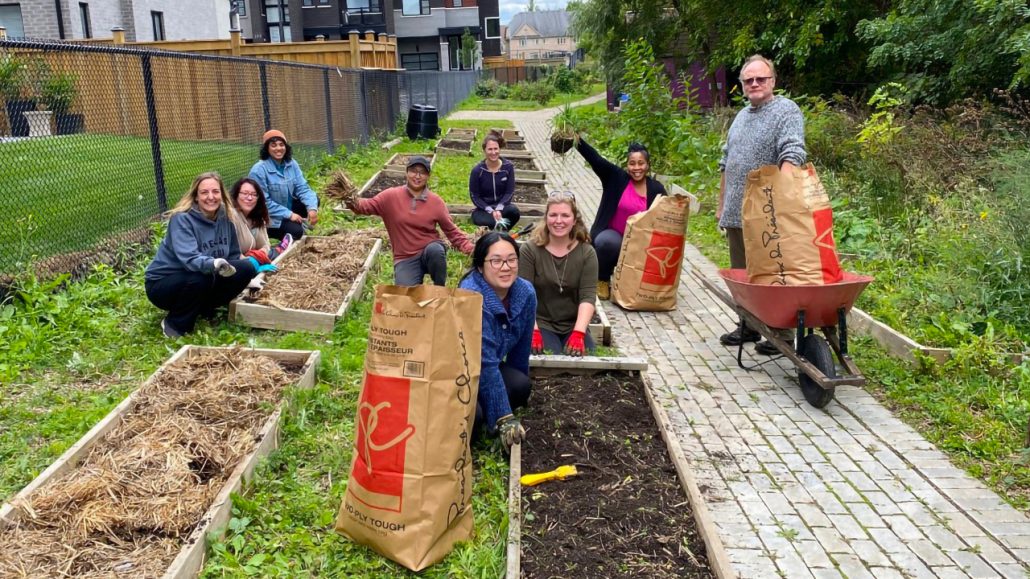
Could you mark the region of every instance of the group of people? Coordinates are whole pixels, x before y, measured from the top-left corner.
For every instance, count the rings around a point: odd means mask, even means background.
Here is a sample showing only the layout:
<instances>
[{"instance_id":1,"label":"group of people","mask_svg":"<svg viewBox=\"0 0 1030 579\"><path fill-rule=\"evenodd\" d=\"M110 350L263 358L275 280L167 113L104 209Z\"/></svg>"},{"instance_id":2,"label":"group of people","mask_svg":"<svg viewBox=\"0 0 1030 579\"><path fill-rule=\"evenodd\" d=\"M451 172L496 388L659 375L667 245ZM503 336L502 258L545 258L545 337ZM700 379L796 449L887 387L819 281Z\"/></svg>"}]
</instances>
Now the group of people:
<instances>
[{"instance_id":1,"label":"group of people","mask_svg":"<svg viewBox=\"0 0 1030 579\"><path fill-rule=\"evenodd\" d=\"M303 237L305 224L316 224L318 217L318 198L307 182L283 133L277 130L269 130L263 135L260 160L253 165L248 176L238 180L228 191L218 173L204 173L195 178L190 188L171 211L167 232L145 274L145 288L148 299L157 307L168 312L161 322L162 332L168 337L177 338L192 332L199 317L213 317L219 307L226 305L248 286L258 287L257 274L277 270L273 262L295 240ZM279 241L274 247L269 240L274 238Z\"/></svg>"},{"instance_id":2,"label":"group of people","mask_svg":"<svg viewBox=\"0 0 1030 579\"><path fill-rule=\"evenodd\" d=\"M471 256L471 266L459 286L483 294L482 359L476 427L496 432L508 447L526 436L514 410L526 404L530 395L529 355L548 352L582 356L596 348L587 330L595 311L595 299L609 299L611 278L617 263L629 217L647 210L666 189L650 175L650 153L640 144L629 145L624 167L608 161L580 137L576 148L603 183L594 224L587 230L574 194L567 191L548 194L543 227L538 227L521 247L508 232L521 219L513 198L516 179L514 164L502 157L503 137L492 132L483 141L484 159L473 168L469 178L473 223L491 229L474 243L452 222L445 202L428 188L432 165L421 155L408 158L404 185L387 189L370 199L348 198L344 202L354 213L382 217L393 251L395 284L420 285L428 274L435 285L445 285L447 274L446 250L438 231L442 231L454 249ZM281 131L266 132L259 162L227 195L217 174L202 174L172 212L168 232L146 274L147 295L156 306L169 312L161 324L166 334L176 336L191 331L198 316L208 315L242 291L260 271L271 269L275 252L302 236L304 223L318 223L318 200L291 155L290 147ZM730 129L720 168L723 173L717 217L728 238L732 268L746 267L740 215L747 172L772 163L787 171L806 162L801 111L790 99L774 95L775 70L772 62L756 54L745 62L739 79L750 104L737 115ZM758 340L758 333L744 325L720 338L725 345ZM776 348L761 342L755 351L771 354ZM283 241L275 249L269 248L269 236Z\"/></svg>"}]
</instances>

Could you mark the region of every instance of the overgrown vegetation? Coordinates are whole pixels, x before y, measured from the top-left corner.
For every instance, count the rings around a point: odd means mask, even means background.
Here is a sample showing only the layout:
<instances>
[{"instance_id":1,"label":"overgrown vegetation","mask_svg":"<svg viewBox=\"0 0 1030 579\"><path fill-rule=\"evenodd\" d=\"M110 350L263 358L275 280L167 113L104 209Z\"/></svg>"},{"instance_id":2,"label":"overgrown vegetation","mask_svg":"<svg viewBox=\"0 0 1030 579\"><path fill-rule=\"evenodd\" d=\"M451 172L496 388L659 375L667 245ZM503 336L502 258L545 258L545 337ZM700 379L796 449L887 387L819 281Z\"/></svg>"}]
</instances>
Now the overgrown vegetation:
<instances>
[{"instance_id":1,"label":"overgrown vegetation","mask_svg":"<svg viewBox=\"0 0 1030 579\"><path fill-rule=\"evenodd\" d=\"M1026 102L1009 94L998 95L1005 108L968 100L944 109L906 108L896 86L887 86L864 103L848 99L795 98L804 109L809 159L815 163L834 203L835 235L845 268L877 277L862 296L858 305L883 322L927 345L954 348L954 357L944 365L925 360L915 369L886 355L864 340L851 349L871 378L869 388L973 474L984 479L1021 508L1030 507L1030 451L1022 448L1030 414L1030 361L1014 366L1009 354L1026 350L1030 340L1030 274L1026 266L1030 241L1030 153L1025 144L1029 134ZM631 97L622 113L607 113L602 106L578 108L578 125L609 159L624 158L626 142L637 140L650 146L653 168L677 176L674 180L701 198L703 214L692 217L688 233L691 241L720 266L729 266L726 244L714 219L722 141L736 111L726 109L703 115L672 100L663 77L653 74L655 63L636 43L626 46L625 86ZM643 103L639 112L632 103Z\"/></svg>"},{"instance_id":2,"label":"overgrown vegetation","mask_svg":"<svg viewBox=\"0 0 1030 579\"><path fill-rule=\"evenodd\" d=\"M562 66L552 68L546 67L539 80L523 81L513 84L507 84L490 77L479 81L470 97L459 106L459 110L531 110L556 105L569 100L577 100L603 91L595 68L587 64L581 64L573 69Z\"/></svg>"}]
</instances>

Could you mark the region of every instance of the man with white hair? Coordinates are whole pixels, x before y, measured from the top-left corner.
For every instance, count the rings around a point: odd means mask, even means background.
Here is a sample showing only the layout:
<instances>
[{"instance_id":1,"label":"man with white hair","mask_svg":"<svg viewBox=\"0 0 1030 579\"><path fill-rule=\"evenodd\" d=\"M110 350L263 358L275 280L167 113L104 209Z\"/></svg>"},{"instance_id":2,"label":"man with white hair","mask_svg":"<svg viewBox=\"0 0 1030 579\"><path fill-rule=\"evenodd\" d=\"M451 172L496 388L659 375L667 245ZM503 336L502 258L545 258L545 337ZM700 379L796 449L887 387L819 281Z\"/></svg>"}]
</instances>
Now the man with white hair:
<instances>
[{"instance_id":1,"label":"man with white hair","mask_svg":"<svg viewBox=\"0 0 1030 579\"><path fill-rule=\"evenodd\" d=\"M722 174L717 215L719 226L725 230L729 247L731 267L737 269L746 268L746 260L742 226L742 209L746 178L749 172L765 165L776 165L788 175L795 167L803 166L806 162L803 117L799 106L788 98L774 94L776 83L775 66L769 59L756 54L746 60L740 74L741 87L750 103L737 114L729 130L720 165ZM725 345L738 345L744 342L760 340L760 334L745 325L720 337L720 342ZM774 345L767 341L756 344L755 352L772 356L779 351ZM783 337L790 340L789 332L785 332Z\"/></svg>"}]
</instances>

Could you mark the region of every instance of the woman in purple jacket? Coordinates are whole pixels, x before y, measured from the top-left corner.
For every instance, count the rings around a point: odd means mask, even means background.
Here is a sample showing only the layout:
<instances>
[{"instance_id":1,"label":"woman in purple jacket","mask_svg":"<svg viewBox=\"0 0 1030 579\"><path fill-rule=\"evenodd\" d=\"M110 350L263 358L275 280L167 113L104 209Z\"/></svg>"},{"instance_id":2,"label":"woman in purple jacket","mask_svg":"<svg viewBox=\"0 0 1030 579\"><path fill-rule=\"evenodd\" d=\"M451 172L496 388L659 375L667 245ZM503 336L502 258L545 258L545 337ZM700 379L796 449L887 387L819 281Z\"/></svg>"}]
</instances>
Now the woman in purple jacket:
<instances>
[{"instance_id":1,"label":"woman in purple jacket","mask_svg":"<svg viewBox=\"0 0 1030 579\"><path fill-rule=\"evenodd\" d=\"M512 228L520 218L520 213L516 205L512 203L515 185L515 168L511 162L500 157L500 151L503 144L503 137L491 131L483 140L484 159L473 168L469 180L470 197L475 207L471 215L471 220L475 225L504 230Z\"/></svg>"}]
</instances>

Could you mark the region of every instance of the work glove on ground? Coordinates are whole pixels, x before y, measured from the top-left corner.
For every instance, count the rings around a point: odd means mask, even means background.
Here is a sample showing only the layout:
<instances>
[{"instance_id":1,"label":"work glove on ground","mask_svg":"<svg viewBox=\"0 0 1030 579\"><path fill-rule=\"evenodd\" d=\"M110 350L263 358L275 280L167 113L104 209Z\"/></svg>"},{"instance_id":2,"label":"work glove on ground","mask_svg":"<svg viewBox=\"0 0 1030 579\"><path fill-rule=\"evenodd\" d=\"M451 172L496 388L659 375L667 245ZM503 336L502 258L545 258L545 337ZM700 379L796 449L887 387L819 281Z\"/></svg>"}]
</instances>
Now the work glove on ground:
<instances>
[{"instance_id":1,"label":"work glove on ground","mask_svg":"<svg viewBox=\"0 0 1030 579\"><path fill-rule=\"evenodd\" d=\"M269 263L264 265L260 264L256 258L252 257L248 257L248 259L254 266L258 273L262 273L271 272L273 273L278 271L278 268L273 264Z\"/></svg>"},{"instance_id":2,"label":"work glove on ground","mask_svg":"<svg viewBox=\"0 0 1030 579\"><path fill-rule=\"evenodd\" d=\"M213 262L213 268L221 277L232 277L236 272L236 268L223 258L215 258Z\"/></svg>"},{"instance_id":3,"label":"work glove on ground","mask_svg":"<svg viewBox=\"0 0 1030 579\"><path fill-rule=\"evenodd\" d=\"M564 354L571 356L581 356L585 355L585 332L574 330L571 334L566 343L564 349Z\"/></svg>"},{"instance_id":4,"label":"work glove on ground","mask_svg":"<svg viewBox=\"0 0 1030 579\"><path fill-rule=\"evenodd\" d=\"M525 438L526 432L519 419L512 414L508 414L498 419L496 425L499 437L504 446L505 450L509 451L512 445L521 443Z\"/></svg>"},{"instance_id":5,"label":"work glove on ground","mask_svg":"<svg viewBox=\"0 0 1030 579\"><path fill-rule=\"evenodd\" d=\"M535 328L533 332L531 344L531 353L535 355L539 355L544 353L544 345L542 335L539 329Z\"/></svg>"}]
</instances>

